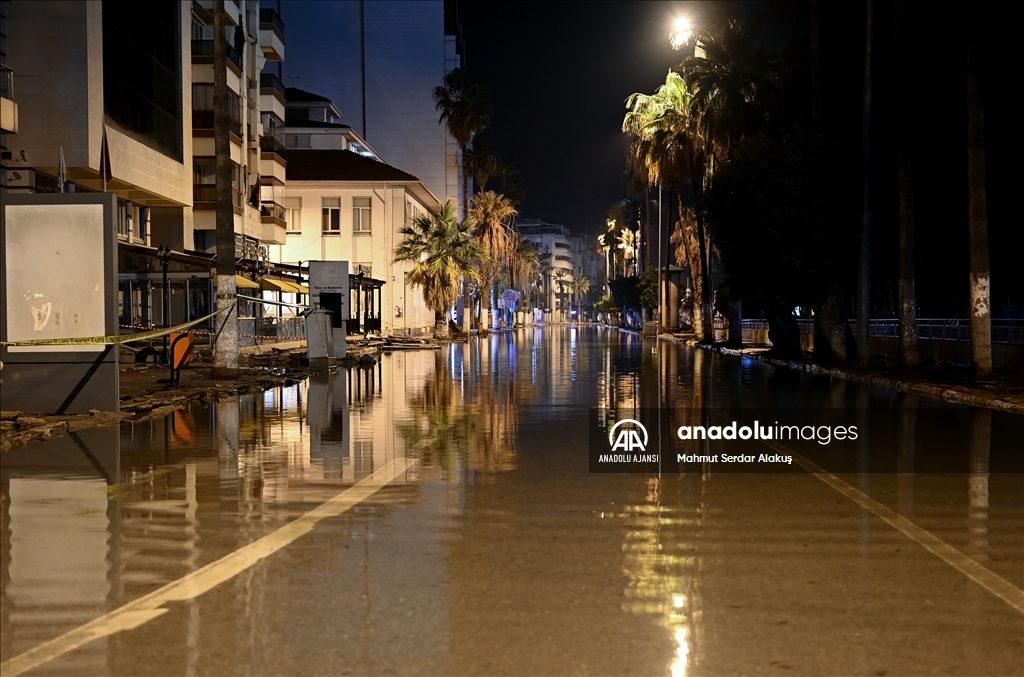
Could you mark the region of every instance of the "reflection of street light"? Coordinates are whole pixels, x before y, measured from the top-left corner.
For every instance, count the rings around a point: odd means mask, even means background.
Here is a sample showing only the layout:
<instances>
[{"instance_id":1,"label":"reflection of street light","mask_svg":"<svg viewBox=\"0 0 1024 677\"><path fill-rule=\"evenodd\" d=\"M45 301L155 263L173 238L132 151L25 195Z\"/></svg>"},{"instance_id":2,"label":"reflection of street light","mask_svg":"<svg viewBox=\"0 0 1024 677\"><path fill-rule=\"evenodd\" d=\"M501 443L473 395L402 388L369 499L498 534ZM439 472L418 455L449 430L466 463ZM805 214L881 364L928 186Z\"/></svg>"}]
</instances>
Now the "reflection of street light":
<instances>
[{"instance_id":1,"label":"reflection of street light","mask_svg":"<svg viewBox=\"0 0 1024 677\"><path fill-rule=\"evenodd\" d=\"M170 255L170 249L165 245L161 245L158 249L156 253L162 267L163 301L163 323L165 329L170 327L169 319L170 297L168 282L168 267ZM163 355L166 362L169 358L167 352L167 334L163 335Z\"/></svg>"}]
</instances>

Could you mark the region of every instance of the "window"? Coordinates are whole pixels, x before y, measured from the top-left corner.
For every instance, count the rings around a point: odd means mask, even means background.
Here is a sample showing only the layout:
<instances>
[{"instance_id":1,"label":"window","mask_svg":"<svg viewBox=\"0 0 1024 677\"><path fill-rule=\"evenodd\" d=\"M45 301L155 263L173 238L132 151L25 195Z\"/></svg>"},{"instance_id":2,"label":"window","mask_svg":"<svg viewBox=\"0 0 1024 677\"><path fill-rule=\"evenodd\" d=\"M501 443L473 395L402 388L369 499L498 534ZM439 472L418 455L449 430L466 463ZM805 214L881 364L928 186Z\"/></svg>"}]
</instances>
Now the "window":
<instances>
[{"instance_id":1,"label":"window","mask_svg":"<svg viewBox=\"0 0 1024 677\"><path fill-rule=\"evenodd\" d=\"M287 233L292 234L301 234L301 212L302 202L301 198L285 198L285 202L287 229Z\"/></svg>"},{"instance_id":2,"label":"window","mask_svg":"<svg viewBox=\"0 0 1024 677\"><path fill-rule=\"evenodd\" d=\"M322 229L323 233L340 234L340 198L322 198Z\"/></svg>"},{"instance_id":3,"label":"window","mask_svg":"<svg viewBox=\"0 0 1024 677\"><path fill-rule=\"evenodd\" d=\"M371 198L362 197L360 198L353 198L353 233L371 233Z\"/></svg>"},{"instance_id":4,"label":"window","mask_svg":"<svg viewBox=\"0 0 1024 677\"><path fill-rule=\"evenodd\" d=\"M285 146L288 148L310 148L310 134L305 134L303 135L285 135Z\"/></svg>"}]
</instances>

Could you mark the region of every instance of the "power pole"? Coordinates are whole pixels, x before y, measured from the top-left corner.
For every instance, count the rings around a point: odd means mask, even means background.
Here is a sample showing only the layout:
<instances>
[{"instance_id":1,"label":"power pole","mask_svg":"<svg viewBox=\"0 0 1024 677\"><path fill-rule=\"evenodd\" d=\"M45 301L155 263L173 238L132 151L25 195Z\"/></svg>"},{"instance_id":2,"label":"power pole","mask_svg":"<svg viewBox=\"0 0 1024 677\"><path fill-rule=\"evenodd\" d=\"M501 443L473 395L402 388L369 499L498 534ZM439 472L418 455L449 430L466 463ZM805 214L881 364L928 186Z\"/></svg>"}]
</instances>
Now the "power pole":
<instances>
[{"instance_id":1,"label":"power pole","mask_svg":"<svg viewBox=\"0 0 1024 677\"><path fill-rule=\"evenodd\" d=\"M227 51L225 32L225 0L214 0L214 134L216 161L216 245L217 259L216 306L218 310L227 308L236 302L234 217L232 187L232 168L230 154L228 95L226 76ZM216 379L236 379L240 376L238 341L238 316L236 306L215 316L216 339L212 377Z\"/></svg>"},{"instance_id":2,"label":"power pole","mask_svg":"<svg viewBox=\"0 0 1024 677\"><path fill-rule=\"evenodd\" d=\"M870 367L870 333L869 329L871 290L871 231L872 223L871 200L871 167L870 158L873 85L871 68L872 54L873 10L873 0L869 0L866 4L863 99L863 216L859 256L857 306L856 367Z\"/></svg>"}]
</instances>

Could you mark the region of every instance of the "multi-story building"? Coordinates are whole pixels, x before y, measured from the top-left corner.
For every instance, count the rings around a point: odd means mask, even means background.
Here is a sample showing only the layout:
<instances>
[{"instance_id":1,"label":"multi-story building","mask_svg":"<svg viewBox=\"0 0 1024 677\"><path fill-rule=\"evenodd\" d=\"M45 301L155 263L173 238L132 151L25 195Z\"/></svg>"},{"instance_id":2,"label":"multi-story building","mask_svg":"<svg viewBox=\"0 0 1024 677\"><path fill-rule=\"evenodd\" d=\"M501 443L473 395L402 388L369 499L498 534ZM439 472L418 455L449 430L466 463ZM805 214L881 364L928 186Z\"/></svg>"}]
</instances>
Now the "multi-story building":
<instances>
[{"instance_id":1,"label":"multi-story building","mask_svg":"<svg viewBox=\"0 0 1024 677\"><path fill-rule=\"evenodd\" d=\"M233 176L232 187L237 255L248 260L260 258L260 246L284 244L286 228L283 202L286 168L280 152L286 104L284 89L279 76L285 50L284 25L280 15L280 1L226 0L226 30L228 102ZM181 244L202 252L213 253L216 249L216 162L213 133L214 70L213 65L214 42L212 0L193 3L190 31L191 41L192 142L194 232L192 241Z\"/></svg>"},{"instance_id":2,"label":"multi-story building","mask_svg":"<svg viewBox=\"0 0 1024 677\"><path fill-rule=\"evenodd\" d=\"M544 286L545 312L555 310L558 316L562 309L562 301L569 298L567 290L575 278L577 266L575 265L573 253L574 249L572 235L567 227L546 222L540 219L524 218L517 218L515 226L517 231L527 239L542 254L550 254L551 271L543 279Z\"/></svg>"},{"instance_id":3,"label":"multi-story building","mask_svg":"<svg viewBox=\"0 0 1024 677\"><path fill-rule=\"evenodd\" d=\"M312 3L320 12L294 12L295 18L290 20L289 33L293 40L289 55L287 84L323 94L337 105L343 116L339 121L349 125L391 164L419 177L432 194L461 206L461 162L457 147L439 121L432 95L433 88L441 83L445 74L461 64L454 37L445 35L444 0L382 0L371 2L342 0Z\"/></svg>"},{"instance_id":4,"label":"multi-story building","mask_svg":"<svg viewBox=\"0 0 1024 677\"><path fill-rule=\"evenodd\" d=\"M6 65L6 10L9 0L0 0L0 149L4 161L0 166L0 192L6 190L7 180L7 169L1 165L14 158L8 149L7 140L7 134L17 134L18 128L18 106L14 99L14 74L13 69Z\"/></svg>"},{"instance_id":5,"label":"multi-story building","mask_svg":"<svg viewBox=\"0 0 1024 677\"><path fill-rule=\"evenodd\" d=\"M0 2L2 107L4 132L8 132L8 100L17 73L19 135L4 135L3 176L11 192L109 191L117 194L122 323L132 325L182 321L205 314L211 306L210 257L215 250L215 165L213 137L213 0L165 0L161 2L129 3L104 0L89 2ZM284 28L277 0L226 0L226 41L237 255L254 261L267 259L260 246L284 243L284 162L274 145L274 134L283 130L286 102L277 67L284 56ZM169 247L168 294L162 290L162 263L156 254L159 246ZM66 184L57 184L60 153L66 164ZM101 156L106 148L106 172L101 171ZM166 314L163 298L170 298Z\"/></svg>"}]
</instances>

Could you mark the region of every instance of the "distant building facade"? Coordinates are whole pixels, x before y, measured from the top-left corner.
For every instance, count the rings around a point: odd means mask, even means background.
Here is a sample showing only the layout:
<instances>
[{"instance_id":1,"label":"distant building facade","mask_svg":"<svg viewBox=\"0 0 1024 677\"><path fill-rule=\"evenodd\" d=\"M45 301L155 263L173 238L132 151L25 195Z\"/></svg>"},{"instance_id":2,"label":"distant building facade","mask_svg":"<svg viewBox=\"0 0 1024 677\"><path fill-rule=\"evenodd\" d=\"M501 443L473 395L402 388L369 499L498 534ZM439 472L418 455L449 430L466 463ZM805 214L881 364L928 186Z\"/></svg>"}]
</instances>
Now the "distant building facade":
<instances>
[{"instance_id":1,"label":"distant building facade","mask_svg":"<svg viewBox=\"0 0 1024 677\"><path fill-rule=\"evenodd\" d=\"M301 0L288 3L290 15L289 34L293 39L285 81L291 86L324 95L335 103L343 118L334 122L348 124L389 163L419 177L432 194L461 206L461 162L457 147L439 123L431 91L440 84L445 74L461 64L454 37L445 35L443 0L378 0L370 3L357 0Z\"/></svg>"},{"instance_id":2,"label":"distant building facade","mask_svg":"<svg viewBox=\"0 0 1024 677\"><path fill-rule=\"evenodd\" d=\"M406 276L412 264L393 264L394 250L401 239L400 228L417 215L437 211L440 207L438 200L417 177L391 166L348 150L293 149L286 152L289 176L285 194L288 228L287 241L278 254L281 263L298 265L313 260L342 260L350 262L350 272L385 282L380 296L382 330L386 333L412 335L432 332L435 317L423 301L422 290L407 283Z\"/></svg>"}]
</instances>

